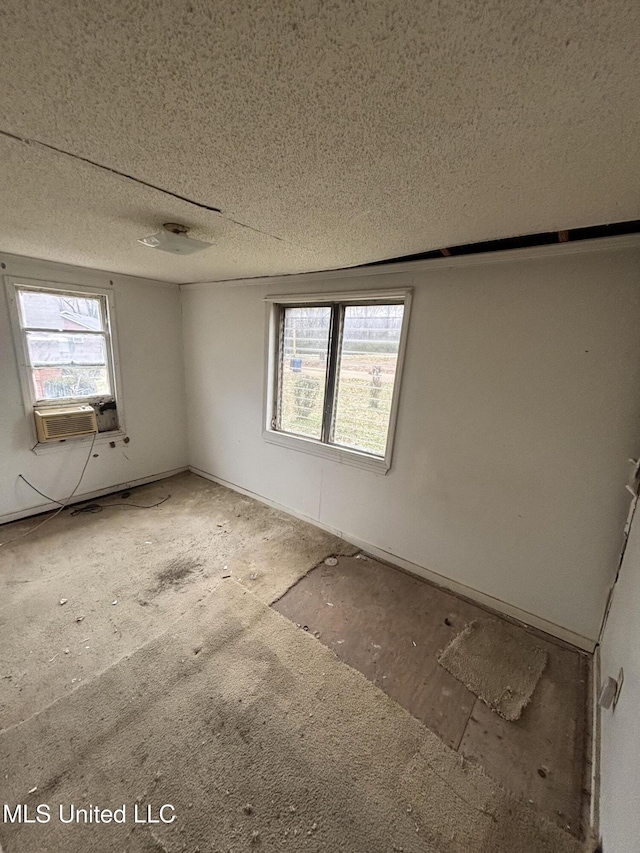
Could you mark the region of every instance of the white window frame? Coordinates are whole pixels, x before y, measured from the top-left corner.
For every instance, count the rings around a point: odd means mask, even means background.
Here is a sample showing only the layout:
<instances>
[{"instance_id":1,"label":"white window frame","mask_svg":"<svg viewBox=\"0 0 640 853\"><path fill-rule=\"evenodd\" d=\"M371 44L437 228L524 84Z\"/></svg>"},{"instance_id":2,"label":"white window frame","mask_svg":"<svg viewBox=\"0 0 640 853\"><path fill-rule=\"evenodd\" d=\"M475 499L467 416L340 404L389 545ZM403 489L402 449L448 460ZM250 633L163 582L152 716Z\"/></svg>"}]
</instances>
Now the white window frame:
<instances>
[{"instance_id":1,"label":"white window frame","mask_svg":"<svg viewBox=\"0 0 640 853\"><path fill-rule=\"evenodd\" d=\"M93 404L115 401L117 409L118 428L100 433L95 437L95 446L125 435L124 414L122 403L120 369L115 321L115 303L113 291L106 288L39 280L16 276L5 276L5 287L13 336L15 354L30 439L30 446L34 453L39 454L62 450L70 445L87 444L92 440L92 436L45 444L38 441L33 412L34 408L50 408L67 405ZM102 304L107 365L112 394L87 397L65 397L52 400L36 400L34 384L25 330L22 325L18 294L20 288L55 294L72 294L80 296L99 298Z\"/></svg>"},{"instance_id":2,"label":"white window frame","mask_svg":"<svg viewBox=\"0 0 640 853\"><path fill-rule=\"evenodd\" d=\"M381 474L386 474L391 467L408 332L412 292L411 288L388 290L366 290L268 295L264 298L267 305L266 364L264 399L263 439L270 443L355 466ZM369 453L283 432L276 429L277 388L279 365L280 317L282 308L357 304L362 305L388 302L402 303L404 307L385 454L383 458Z\"/></svg>"}]
</instances>

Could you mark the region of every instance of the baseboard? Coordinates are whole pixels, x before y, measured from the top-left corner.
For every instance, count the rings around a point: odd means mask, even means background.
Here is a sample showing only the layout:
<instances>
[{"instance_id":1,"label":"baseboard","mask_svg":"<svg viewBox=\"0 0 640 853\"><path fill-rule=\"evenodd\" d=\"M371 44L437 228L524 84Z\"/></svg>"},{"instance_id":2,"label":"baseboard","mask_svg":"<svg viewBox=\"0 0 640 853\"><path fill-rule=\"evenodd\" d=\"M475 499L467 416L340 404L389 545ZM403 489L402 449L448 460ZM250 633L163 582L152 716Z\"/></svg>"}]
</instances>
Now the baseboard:
<instances>
[{"instance_id":1,"label":"baseboard","mask_svg":"<svg viewBox=\"0 0 640 853\"><path fill-rule=\"evenodd\" d=\"M591 662L591 744L590 756L591 764L590 797L590 805L589 820L591 832L595 838L599 838L600 824L600 813L599 809L600 799L600 755L601 733L601 709L598 701L600 689L601 678L600 655L600 646L597 644Z\"/></svg>"},{"instance_id":2,"label":"baseboard","mask_svg":"<svg viewBox=\"0 0 640 853\"><path fill-rule=\"evenodd\" d=\"M583 651L594 652L595 641L583 636L534 614L440 574L352 537L347 537L348 541L359 547L368 554L403 569L432 583L494 611L558 639Z\"/></svg>"},{"instance_id":3,"label":"baseboard","mask_svg":"<svg viewBox=\"0 0 640 853\"><path fill-rule=\"evenodd\" d=\"M170 477L189 470L187 465L167 471L158 473L145 477L114 484L99 490L84 493L80 495L76 495L69 501L68 505L79 503L115 492L143 485ZM14 513L6 514L0 517L0 525L8 523L59 508L59 504L52 502L47 502L40 505Z\"/></svg>"},{"instance_id":4,"label":"baseboard","mask_svg":"<svg viewBox=\"0 0 640 853\"><path fill-rule=\"evenodd\" d=\"M253 498L273 508L293 516L346 540L368 554L381 560L427 580L434 584L517 621L537 629L570 645L589 652L594 652L596 641L576 633L536 615L435 572L327 525L314 518L305 515L270 499L190 465L189 471L245 495Z\"/></svg>"},{"instance_id":5,"label":"baseboard","mask_svg":"<svg viewBox=\"0 0 640 853\"><path fill-rule=\"evenodd\" d=\"M190 466L189 470L195 474L218 484L226 487L236 492L252 498L262 503L315 526L321 529L360 547L357 543L343 533L342 531L324 524L313 518L263 496L259 494L202 470L194 466Z\"/></svg>"}]
</instances>

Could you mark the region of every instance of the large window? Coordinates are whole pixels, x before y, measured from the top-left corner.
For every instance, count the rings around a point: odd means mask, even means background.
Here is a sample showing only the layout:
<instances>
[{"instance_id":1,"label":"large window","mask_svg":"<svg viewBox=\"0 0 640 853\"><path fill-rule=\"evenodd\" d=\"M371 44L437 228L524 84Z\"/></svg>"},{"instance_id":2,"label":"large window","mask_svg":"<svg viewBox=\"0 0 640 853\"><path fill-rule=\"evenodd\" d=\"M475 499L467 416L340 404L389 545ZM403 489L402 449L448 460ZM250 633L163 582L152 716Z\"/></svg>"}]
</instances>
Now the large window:
<instances>
[{"instance_id":1,"label":"large window","mask_svg":"<svg viewBox=\"0 0 640 853\"><path fill-rule=\"evenodd\" d=\"M332 299L279 302L274 298L271 331L271 388L268 396L269 420L266 437L294 448L296 437L300 449L366 465L369 459L375 468L389 468L392 436L398 397L398 382L408 309L408 292L396 292L379 298L355 294Z\"/></svg>"}]
</instances>

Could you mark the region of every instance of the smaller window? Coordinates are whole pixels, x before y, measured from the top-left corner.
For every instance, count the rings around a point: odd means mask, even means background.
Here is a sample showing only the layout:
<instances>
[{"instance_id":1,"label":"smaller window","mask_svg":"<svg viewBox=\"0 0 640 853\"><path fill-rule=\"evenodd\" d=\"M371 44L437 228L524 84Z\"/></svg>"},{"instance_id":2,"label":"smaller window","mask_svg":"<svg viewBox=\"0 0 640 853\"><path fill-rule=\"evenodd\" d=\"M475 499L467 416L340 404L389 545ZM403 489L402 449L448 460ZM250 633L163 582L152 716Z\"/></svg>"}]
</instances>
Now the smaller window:
<instances>
[{"instance_id":1,"label":"smaller window","mask_svg":"<svg viewBox=\"0 0 640 853\"><path fill-rule=\"evenodd\" d=\"M60 444L38 445L32 414L34 408L89 404L96 410L98 432L107 435L123 431L123 414L118 398L117 365L112 320L114 309L112 292L103 288L91 289L77 285L64 285L5 276L5 282L23 399L36 452L49 452Z\"/></svg>"},{"instance_id":2,"label":"smaller window","mask_svg":"<svg viewBox=\"0 0 640 853\"><path fill-rule=\"evenodd\" d=\"M403 291L394 296L377 298L356 293L346 298L328 298L303 302L287 300L288 304L274 301L272 323L272 367L269 422L265 438L295 447L295 439L300 439L300 449L325 455L349 461L349 454L361 463L371 459L374 467L389 467L394 425L398 399L400 369L408 312L408 293Z\"/></svg>"},{"instance_id":3,"label":"smaller window","mask_svg":"<svg viewBox=\"0 0 640 853\"><path fill-rule=\"evenodd\" d=\"M20 324L24 339L27 362L35 404L51 401L63 402L113 396L113 386L106 304L105 296L84 296L74 292L46 291L18 286L17 290Z\"/></svg>"}]
</instances>

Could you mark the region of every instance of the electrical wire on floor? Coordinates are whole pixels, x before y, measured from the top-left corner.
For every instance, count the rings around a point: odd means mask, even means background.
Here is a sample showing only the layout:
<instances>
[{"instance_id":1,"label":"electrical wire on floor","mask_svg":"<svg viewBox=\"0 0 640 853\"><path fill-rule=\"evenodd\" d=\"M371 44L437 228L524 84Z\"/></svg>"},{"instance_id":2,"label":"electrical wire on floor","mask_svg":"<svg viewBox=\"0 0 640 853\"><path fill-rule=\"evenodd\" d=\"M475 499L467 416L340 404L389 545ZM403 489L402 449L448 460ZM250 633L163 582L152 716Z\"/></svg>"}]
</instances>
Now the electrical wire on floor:
<instances>
[{"instance_id":1,"label":"electrical wire on floor","mask_svg":"<svg viewBox=\"0 0 640 853\"><path fill-rule=\"evenodd\" d=\"M0 543L0 547L10 544L31 534L56 517L68 504L75 495L81 483L92 455L97 433L94 433L86 460L85 461L79 478L73 490L64 502L57 501L47 498L53 502L59 504L59 508L51 515L49 515L43 520L33 527L23 533L16 536L4 542ZM46 497L43 493L36 489L40 494ZM22 480L28 481L22 476Z\"/></svg>"},{"instance_id":2,"label":"electrical wire on floor","mask_svg":"<svg viewBox=\"0 0 640 853\"><path fill-rule=\"evenodd\" d=\"M103 504L96 502L89 503L77 508L70 513L71 517L84 513L96 513L109 508L124 506L133 507L141 509L149 509L157 507L161 505L170 499L171 495L168 496L157 502L150 505L145 505L129 502L123 502L108 504ZM65 504L43 493L21 474L19 476L28 486L48 501L64 507ZM130 491L123 491L122 497L129 497Z\"/></svg>"},{"instance_id":3,"label":"electrical wire on floor","mask_svg":"<svg viewBox=\"0 0 640 853\"><path fill-rule=\"evenodd\" d=\"M124 506L129 507L133 507L141 509L149 509L157 507L161 505L170 499L171 495L169 495L158 502L150 505L144 505L127 502L123 502L107 504L102 504L95 502L89 503L77 508L70 513L71 516L75 516L83 513L87 513L91 514L100 512L104 509L117 508Z\"/></svg>"}]
</instances>

